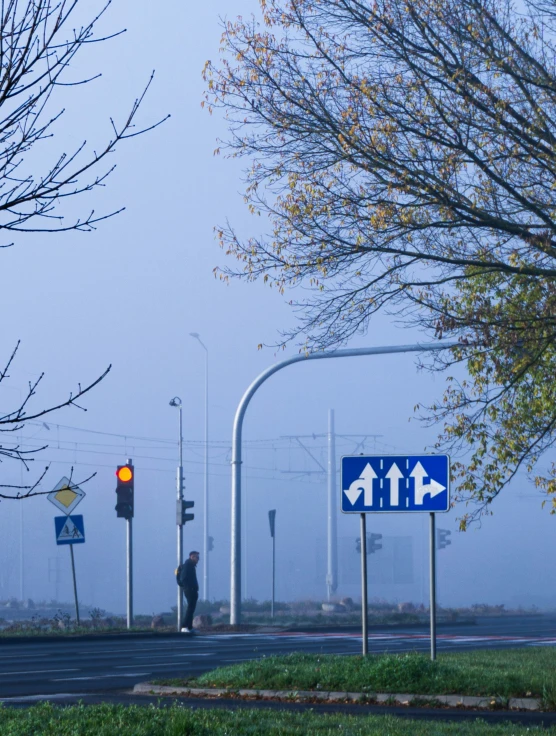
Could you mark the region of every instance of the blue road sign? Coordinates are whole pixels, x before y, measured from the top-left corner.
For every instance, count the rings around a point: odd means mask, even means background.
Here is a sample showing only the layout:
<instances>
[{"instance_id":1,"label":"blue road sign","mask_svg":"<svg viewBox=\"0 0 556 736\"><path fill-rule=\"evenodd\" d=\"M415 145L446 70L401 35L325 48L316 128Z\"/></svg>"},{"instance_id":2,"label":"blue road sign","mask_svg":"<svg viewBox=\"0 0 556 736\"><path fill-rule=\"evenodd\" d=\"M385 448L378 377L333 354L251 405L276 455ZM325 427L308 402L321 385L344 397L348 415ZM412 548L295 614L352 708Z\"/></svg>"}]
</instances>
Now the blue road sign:
<instances>
[{"instance_id":1,"label":"blue road sign","mask_svg":"<svg viewBox=\"0 0 556 736\"><path fill-rule=\"evenodd\" d=\"M390 512L444 512L449 510L449 457L445 455L409 455L405 456L379 455L367 456L343 456L341 468L341 510L345 513Z\"/></svg>"},{"instance_id":2,"label":"blue road sign","mask_svg":"<svg viewBox=\"0 0 556 736\"><path fill-rule=\"evenodd\" d=\"M54 517L56 536L56 541L58 545L68 544L85 543L83 515L73 515L71 516L60 516Z\"/></svg>"}]
</instances>

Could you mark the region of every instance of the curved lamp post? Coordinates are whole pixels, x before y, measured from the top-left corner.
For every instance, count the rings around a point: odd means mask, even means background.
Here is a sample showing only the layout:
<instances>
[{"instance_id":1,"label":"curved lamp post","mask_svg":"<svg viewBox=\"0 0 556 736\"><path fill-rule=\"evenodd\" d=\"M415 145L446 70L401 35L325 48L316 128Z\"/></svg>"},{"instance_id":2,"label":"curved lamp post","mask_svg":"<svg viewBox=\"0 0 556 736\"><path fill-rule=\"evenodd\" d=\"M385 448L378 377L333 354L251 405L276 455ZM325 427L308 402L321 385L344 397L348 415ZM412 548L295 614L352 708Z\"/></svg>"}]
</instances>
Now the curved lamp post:
<instances>
[{"instance_id":1,"label":"curved lamp post","mask_svg":"<svg viewBox=\"0 0 556 736\"><path fill-rule=\"evenodd\" d=\"M241 614L241 474L242 452L242 431L245 414L250 401L257 390L270 376L282 369L295 363L326 359L400 353L437 351L457 346L458 342L438 342L421 344L344 349L306 355L301 354L274 364L262 372L248 387L240 401L236 411L233 428L232 449L231 520L231 540L230 625L240 624Z\"/></svg>"}]
</instances>

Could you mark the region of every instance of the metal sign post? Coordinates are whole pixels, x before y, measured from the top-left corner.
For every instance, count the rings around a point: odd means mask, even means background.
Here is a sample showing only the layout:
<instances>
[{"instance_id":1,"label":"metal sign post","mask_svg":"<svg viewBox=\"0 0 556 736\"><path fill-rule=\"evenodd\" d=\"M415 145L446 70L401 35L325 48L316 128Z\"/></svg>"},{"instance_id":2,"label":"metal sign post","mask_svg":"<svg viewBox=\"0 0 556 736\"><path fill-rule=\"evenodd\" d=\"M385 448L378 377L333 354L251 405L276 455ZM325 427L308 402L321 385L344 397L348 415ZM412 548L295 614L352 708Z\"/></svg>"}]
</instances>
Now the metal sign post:
<instances>
[{"instance_id":1,"label":"metal sign post","mask_svg":"<svg viewBox=\"0 0 556 736\"><path fill-rule=\"evenodd\" d=\"M360 519L361 527L360 531L361 537L361 572L362 594L362 653L364 657L368 654L368 599L367 576L367 546L366 523L366 514L361 512Z\"/></svg>"},{"instance_id":2,"label":"metal sign post","mask_svg":"<svg viewBox=\"0 0 556 736\"><path fill-rule=\"evenodd\" d=\"M274 619L275 597L275 524L276 510L271 510L268 512L269 516L270 531L272 540L272 579L271 602L271 618Z\"/></svg>"},{"instance_id":3,"label":"metal sign post","mask_svg":"<svg viewBox=\"0 0 556 736\"><path fill-rule=\"evenodd\" d=\"M432 661L436 661L436 563L435 532L435 514L433 511L430 515L430 634L431 656Z\"/></svg>"},{"instance_id":4,"label":"metal sign post","mask_svg":"<svg viewBox=\"0 0 556 736\"><path fill-rule=\"evenodd\" d=\"M428 512L430 516L430 622L431 660L436 660L436 551L435 512L448 512L450 507L449 490L450 464L448 455L376 455L368 456L359 455L342 457L342 480L341 509L343 513L361 515L362 591L363 606L363 654L367 654L367 621L366 604L367 594L366 547L367 543L364 518L366 513L419 513Z\"/></svg>"},{"instance_id":5,"label":"metal sign post","mask_svg":"<svg viewBox=\"0 0 556 736\"><path fill-rule=\"evenodd\" d=\"M75 566L74 557L73 546L74 545L70 544L70 550L72 571L74 595L76 614L76 623L78 627L80 624L79 608L77 591L76 580Z\"/></svg>"}]
</instances>

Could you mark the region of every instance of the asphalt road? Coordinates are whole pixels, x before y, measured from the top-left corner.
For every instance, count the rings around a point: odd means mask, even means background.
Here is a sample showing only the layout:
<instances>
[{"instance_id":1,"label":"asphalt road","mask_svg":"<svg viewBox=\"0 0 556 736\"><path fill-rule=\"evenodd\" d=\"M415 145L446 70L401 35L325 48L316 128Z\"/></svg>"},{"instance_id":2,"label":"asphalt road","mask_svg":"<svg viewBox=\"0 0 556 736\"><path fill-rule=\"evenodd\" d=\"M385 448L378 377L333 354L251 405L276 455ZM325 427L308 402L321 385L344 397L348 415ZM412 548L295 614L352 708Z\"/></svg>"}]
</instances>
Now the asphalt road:
<instances>
[{"instance_id":1,"label":"asphalt road","mask_svg":"<svg viewBox=\"0 0 556 736\"><path fill-rule=\"evenodd\" d=\"M0 640L0 701L12 702L26 697L32 700L53 696L75 698L97 693L113 693L129 691L138 682L170 677L189 677L216 667L272 654L281 654L298 651L325 653L358 654L361 650L361 638L357 632L344 633L331 630L327 632L289 632L277 634L179 635L128 638L124 635L108 639L62 639L54 641L32 641ZM556 646L556 617L536 616L523 618L484 619L473 625L439 627L437 644L439 652L487 648L507 648L537 646ZM370 631L369 648L371 652L429 651L430 643L426 629L385 629Z\"/></svg>"}]
</instances>

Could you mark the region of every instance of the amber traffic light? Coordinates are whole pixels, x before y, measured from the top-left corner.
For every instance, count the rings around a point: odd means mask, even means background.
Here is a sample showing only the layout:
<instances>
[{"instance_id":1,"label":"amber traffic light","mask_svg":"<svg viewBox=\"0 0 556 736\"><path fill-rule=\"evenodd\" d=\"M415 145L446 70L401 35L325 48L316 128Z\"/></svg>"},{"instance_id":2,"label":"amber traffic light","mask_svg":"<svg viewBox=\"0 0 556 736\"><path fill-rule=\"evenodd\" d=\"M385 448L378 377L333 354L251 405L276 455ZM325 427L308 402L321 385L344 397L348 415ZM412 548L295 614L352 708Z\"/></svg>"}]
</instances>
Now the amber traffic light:
<instances>
[{"instance_id":1,"label":"amber traffic light","mask_svg":"<svg viewBox=\"0 0 556 736\"><path fill-rule=\"evenodd\" d=\"M118 466L116 471L117 483L116 492L117 496L116 511L119 518L131 519L134 515L134 466L129 462L125 465Z\"/></svg>"},{"instance_id":2,"label":"amber traffic light","mask_svg":"<svg viewBox=\"0 0 556 736\"><path fill-rule=\"evenodd\" d=\"M133 469L128 464L123 466L119 466L116 472L119 481L126 483L133 479Z\"/></svg>"}]
</instances>

